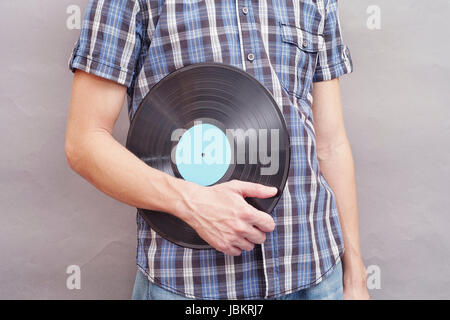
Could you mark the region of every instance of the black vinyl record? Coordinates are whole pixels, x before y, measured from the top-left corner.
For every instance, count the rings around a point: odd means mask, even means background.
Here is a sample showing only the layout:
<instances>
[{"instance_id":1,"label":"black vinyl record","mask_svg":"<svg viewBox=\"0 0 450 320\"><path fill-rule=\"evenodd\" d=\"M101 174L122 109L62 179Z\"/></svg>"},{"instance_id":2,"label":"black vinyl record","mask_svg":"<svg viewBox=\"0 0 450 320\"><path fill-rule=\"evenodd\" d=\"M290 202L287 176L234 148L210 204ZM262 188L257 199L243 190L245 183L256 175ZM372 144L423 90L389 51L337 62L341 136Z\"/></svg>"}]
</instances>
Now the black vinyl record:
<instances>
[{"instance_id":1,"label":"black vinyl record","mask_svg":"<svg viewBox=\"0 0 450 320\"><path fill-rule=\"evenodd\" d=\"M175 177L195 182L207 186L236 179L276 187L279 191L277 195L269 199L246 198L247 202L263 212L271 213L282 194L289 173L290 151L289 136L283 116L271 94L258 80L239 68L221 63L197 63L179 69L167 75L152 88L140 105L131 122L126 144L127 148L148 165ZM147 210L137 208L139 213L151 227L162 237L180 246L198 249L212 248L186 222L168 213ZM210 167L204 165L203 152L207 139L202 134L211 133L210 137L220 137L222 132L226 143L214 144L210 148L211 158L220 153L227 162L218 162ZM200 147L192 147L193 156L189 155L189 132L194 136L197 129L203 130L194 141L200 141ZM185 159L200 157L202 170L198 171L198 166L191 165ZM182 132L178 136L173 132Z\"/></svg>"}]
</instances>

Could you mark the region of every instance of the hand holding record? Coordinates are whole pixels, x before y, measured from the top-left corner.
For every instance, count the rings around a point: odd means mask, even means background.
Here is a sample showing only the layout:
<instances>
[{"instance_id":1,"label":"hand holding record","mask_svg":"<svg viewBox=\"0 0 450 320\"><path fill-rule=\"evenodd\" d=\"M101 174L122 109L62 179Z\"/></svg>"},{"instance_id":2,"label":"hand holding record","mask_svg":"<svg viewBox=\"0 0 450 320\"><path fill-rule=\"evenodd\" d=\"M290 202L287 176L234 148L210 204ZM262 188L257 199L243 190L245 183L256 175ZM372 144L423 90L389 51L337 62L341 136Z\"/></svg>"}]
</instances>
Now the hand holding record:
<instances>
[{"instance_id":1,"label":"hand holding record","mask_svg":"<svg viewBox=\"0 0 450 320\"><path fill-rule=\"evenodd\" d=\"M273 218L268 214L255 208L243 199L247 197L264 198L269 198L277 195L277 189L273 187L269 187L259 184L234 180L232 181L223 183L208 187L193 188L188 191L185 204L177 215L181 217L187 223L198 233L200 237L216 249L226 254L235 256L241 254L241 250L249 251L253 249L255 244L260 244L264 242L266 238L266 232L273 232L275 225Z\"/></svg>"},{"instance_id":2,"label":"hand holding record","mask_svg":"<svg viewBox=\"0 0 450 320\"><path fill-rule=\"evenodd\" d=\"M289 136L282 112L271 94L259 81L243 70L226 64L205 62L191 65L173 71L153 86L134 114L128 134L126 146L129 150L148 165L179 179L184 188L175 187L175 197L169 194L162 201L182 198L175 206L177 212L164 212L138 208L140 214L148 225L162 237L178 245L196 249L215 249L233 255L240 254L240 250L251 250L255 244L262 244L265 239L265 232L273 232L274 224L271 214L283 192L288 177L290 158L290 145Z\"/></svg>"}]
</instances>

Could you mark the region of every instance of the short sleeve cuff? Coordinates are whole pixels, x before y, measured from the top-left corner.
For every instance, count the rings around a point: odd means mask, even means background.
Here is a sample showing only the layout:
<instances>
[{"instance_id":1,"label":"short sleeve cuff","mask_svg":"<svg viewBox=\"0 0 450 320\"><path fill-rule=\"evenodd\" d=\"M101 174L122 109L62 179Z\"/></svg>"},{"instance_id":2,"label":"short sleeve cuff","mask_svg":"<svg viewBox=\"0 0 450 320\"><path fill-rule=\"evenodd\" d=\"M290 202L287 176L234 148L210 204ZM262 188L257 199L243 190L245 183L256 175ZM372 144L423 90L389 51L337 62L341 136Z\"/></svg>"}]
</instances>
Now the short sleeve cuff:
<instances>
[{"instance_id":1,"label":"short sleeve cuff","mask_svg":"<svg viewBox=\"0 0 450 320\"><path fill-rule=\"evenodd\" d=\"M317 82L331 80L352 72L353 72L353 64L351 56L349 49L345 46L344 50L342 50L341 58L337 61L333 61L330 65L321 66L317 66L315 70L313 78L313 82Z\"/></svg>"},{"instance_id":2,"label":"short sleeve cuff","mask_svg":"<svg viewBox=\"0 0 450 320\"><path fill-rule=\"evenodd\" d=\"M78 44L76 44L72 54L68 63L68 67L73 73L77 69L81 70L88 73L113 81L125 86L130 87L132 82L134 73L122 67L116 65L112 65L98 60L93 57L90 57L86 54L81 54L78 49Z\"/></svg>"}]
</instances>

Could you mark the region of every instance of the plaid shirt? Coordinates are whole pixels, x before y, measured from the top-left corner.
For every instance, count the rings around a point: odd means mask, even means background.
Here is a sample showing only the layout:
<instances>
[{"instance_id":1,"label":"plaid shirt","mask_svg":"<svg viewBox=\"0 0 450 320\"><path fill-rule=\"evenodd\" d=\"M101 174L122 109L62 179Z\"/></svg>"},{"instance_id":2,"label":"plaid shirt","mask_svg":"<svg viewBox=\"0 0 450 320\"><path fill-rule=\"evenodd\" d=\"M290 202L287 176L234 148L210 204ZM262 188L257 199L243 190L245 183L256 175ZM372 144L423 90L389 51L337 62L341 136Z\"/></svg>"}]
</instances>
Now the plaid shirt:
<instances>
[{"instance_id":1,"label":"plaid shirt","mask_svg":"<svg viewBox=\"0 0 450 320\"><path fill-rule=\"evenodd\" d=\"M69 63L72 70L78 69L115 81L128 87L129 117L132 118L139 104L154 85L170 72L187 65L200 62L222 62L241 68L259 80L272 94L284 115L291 138L291 165L288 180L281 199L271 214L276 222L275 230L267 235L265 243L234 258L212 249L199 250L180 247L162 238L137 215L138 235L137 264L150 280L171 292L198 299L250 299L273 298L315 285L330 273L338 262L344 250L334 193L320 172L316 151L316 144L312 112L312 82L334 79L353 70L349 50L343 43L340 31L337 0L219 0L91 0L87 8L80 35Z\"/></svg>"}]
</instances>

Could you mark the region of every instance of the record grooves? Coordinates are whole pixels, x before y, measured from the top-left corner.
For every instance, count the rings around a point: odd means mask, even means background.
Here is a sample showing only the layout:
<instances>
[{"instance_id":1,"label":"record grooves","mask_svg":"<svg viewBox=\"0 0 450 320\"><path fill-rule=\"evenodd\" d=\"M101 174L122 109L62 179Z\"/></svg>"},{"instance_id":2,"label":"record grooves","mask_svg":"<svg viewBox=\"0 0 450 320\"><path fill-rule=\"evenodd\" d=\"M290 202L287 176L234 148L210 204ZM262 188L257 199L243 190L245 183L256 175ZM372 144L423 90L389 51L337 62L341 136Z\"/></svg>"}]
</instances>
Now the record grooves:
<instances>
[{"instance_id":1,"label":"record grooves","mask_svg":"<svg viewBox=\"0 0 450 320\"><path fill-rule=\"evenodd\" d=\"M246 198L247 202L260 210L270 213L274 208L282 194L289 173L290 147L289 136L283 116L269 91L256 79L241 69L222 63L197 63L175 70L153 86L140 105L132 119L125 146L148 165L170 175L206 186L212 185L235 179L277 187L279 192L276 196L268 199ZM160 236L180 246L198 249L212 248L187 223L168 213L139 209L139 213L144 219Z\"/></svg>"}]
</instances>

